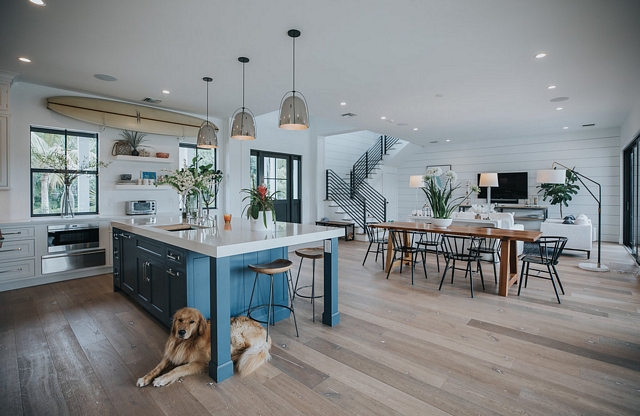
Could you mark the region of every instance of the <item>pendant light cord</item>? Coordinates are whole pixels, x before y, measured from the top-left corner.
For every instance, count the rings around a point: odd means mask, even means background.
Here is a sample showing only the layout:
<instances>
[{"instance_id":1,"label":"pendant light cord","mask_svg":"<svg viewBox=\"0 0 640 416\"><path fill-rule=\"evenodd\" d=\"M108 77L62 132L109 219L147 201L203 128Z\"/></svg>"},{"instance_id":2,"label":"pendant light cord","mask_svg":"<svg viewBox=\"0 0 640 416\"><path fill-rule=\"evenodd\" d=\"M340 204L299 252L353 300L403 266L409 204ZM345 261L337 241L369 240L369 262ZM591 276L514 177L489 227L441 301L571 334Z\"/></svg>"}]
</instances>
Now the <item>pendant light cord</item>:
<instances>
[{"instance_id":1,"label":"pendant light cord","mask_svg":"<svg viewBox=\"0 0 640 416\"><path fill-rule=\"evenodd\" d=\"M243 73L242 92L242 97L243 95L242 103L242 108L244 113L245 105L245 64L244 62L242 63L243 67Z\"/></svg>"},{"instance_id":2,"label":"pendant light cord","mask_svg":"<svg viewBox=\"0 0 640 416\"><path fill-rule=\"evenodd\" d=\"M295 36L293 39L293 88L292 90L295 94Z\"/></svg>"},{"instance_id":3,"label":"pendant light cord","mask_svg":"<svg viewBox=\"0 0 640 416\"><path fill-rule=\"evenodd\" d=\"M208 91L209 81L205 81L207 82L207 124L209 123L208 120L208 112L209 106Z\"/></svg>"}]
</instances>

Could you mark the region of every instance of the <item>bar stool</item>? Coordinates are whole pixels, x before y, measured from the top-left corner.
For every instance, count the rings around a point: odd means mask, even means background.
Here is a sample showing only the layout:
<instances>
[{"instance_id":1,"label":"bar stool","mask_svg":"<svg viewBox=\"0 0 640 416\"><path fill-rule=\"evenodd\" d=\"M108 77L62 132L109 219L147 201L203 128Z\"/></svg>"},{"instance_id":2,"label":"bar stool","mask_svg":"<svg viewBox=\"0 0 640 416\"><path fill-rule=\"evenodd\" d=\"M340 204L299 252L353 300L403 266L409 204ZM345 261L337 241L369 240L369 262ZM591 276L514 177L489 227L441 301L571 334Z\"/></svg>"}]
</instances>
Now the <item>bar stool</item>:
<instances>
[{"instance_id":1,"label":"bar stool","mask_svg":"<svg viewBox=\"0 0 640 416\"><path fill-rule=\"evenodd\" d=\"M275 304L273 291L274 289L274 274L286 273L288 280L288 287L292 282L290 270L293 264L290 260L284 259L278 259L268 263L253 265L248 265L248 268L256 273L247 313L248 317L255 320L260 323L267 324L266 339L269 340L269 323L276 325L272 320L272 316L276 307L285 308L291 311L294 319L294 323L296 330L296 336L299 337L295 312L293 306L293 292L289 297L291 302L291 306L284 304ZM252 306L253 298L258 279L260 274L262 274L270 276L270 282L269 303L267 304ZM261 321L251 317L251 313L259 309L267 308L268 312L268 316L267 321Z\"/></svg>"},{"instance_id":2,"label":"bar stool","mask_svg":"<svg viewBox=\"0 0 640 416\"><path fill-rule=\"evenodd\" d=\"M307 299L311 299L313 316L312 319L315 323L315 298L322 298L324 295L315 295L315 265L317 259L323 258L324 254L324 251L322 247L316 247L312 248L303 248L294 251L301 258L293 295L294 301L296 296ZM312 259L312 281L310 285L302 286L298 288L298 284L302 263L305 258ZM297 291L311 287L311 295L302 295Z\"/></svg>"}]
</instances>

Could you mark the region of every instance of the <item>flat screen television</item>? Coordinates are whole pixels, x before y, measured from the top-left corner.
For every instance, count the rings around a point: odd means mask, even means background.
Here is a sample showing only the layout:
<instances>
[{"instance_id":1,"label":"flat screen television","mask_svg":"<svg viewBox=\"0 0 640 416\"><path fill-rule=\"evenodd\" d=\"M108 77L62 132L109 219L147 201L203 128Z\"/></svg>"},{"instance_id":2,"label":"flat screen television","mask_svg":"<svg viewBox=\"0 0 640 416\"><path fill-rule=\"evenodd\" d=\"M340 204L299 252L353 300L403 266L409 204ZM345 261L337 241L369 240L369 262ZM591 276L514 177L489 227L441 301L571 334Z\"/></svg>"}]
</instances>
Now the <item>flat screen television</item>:
<instances>
[{"instance_id":1,"label":"flat screen television","mask_svg":"<svg viewBox=\"0 0 640 416\"><path fill-rule=\"evenodd\" d=\"M492 202L517 203L519 199L528 199L528 172L510 172L508 173L498 173L498 179L499 187L491 187L491 198ZM480 187L480 191L478 195L478 199L487 199L487 187ZM478 174L478 185L480 180L480 174Z\"/></svg>"}]
</instances>

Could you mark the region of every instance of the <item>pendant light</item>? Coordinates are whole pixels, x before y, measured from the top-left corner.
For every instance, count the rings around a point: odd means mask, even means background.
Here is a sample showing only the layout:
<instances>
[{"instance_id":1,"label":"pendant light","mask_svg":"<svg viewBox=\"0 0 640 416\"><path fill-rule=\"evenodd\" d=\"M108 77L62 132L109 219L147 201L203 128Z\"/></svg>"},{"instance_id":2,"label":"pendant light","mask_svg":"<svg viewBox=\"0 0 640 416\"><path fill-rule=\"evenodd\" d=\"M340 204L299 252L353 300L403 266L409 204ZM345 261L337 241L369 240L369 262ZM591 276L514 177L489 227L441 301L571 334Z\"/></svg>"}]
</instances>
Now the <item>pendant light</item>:
<instances>
[{"instance_id":1,"label":"pendant light","mask_svg":"<svg viewBox=\"0 0 640 416\"><path fill-rule=\"evenodd\" d=\"M256 139L256 128L255 119L251 111L244 106L245 90L245 64L249 62L249 58L239 56L238 61L242 63L243 72L242 91L242 107L236 110L232 117L231 138L239 140L252 140Z\"/></svg>"},{"instance_id":2,"label":"pendant light","mask_svg":"<svg viewBox=\"0 0 640 416\"><path fill-rule=\"evenodd\" d=\"M287 92L281 101L279 121L279 128L287 130L303 130L309 128L309 120L306 99L300 92L295 90L295 39L300 36L301 32L295 29L290 29L287 34L293 39L293 87L292 91Z\"/></svg>"},{"instance_id":3,"label":"pendant light","mask_svg":"<svg viewBox=\"0 0 640 416\"><path fill-rule=\"evenodd\" d=\"M208 112L209 100L208 96L209 84L213 79L209 77L204 77L203 79L207 84L207 117L206 121L201 126L198 133L197 140L197 148L216 148L218 147L216 131L215 126L208 119Z\"/></svg>"}]
</instances>

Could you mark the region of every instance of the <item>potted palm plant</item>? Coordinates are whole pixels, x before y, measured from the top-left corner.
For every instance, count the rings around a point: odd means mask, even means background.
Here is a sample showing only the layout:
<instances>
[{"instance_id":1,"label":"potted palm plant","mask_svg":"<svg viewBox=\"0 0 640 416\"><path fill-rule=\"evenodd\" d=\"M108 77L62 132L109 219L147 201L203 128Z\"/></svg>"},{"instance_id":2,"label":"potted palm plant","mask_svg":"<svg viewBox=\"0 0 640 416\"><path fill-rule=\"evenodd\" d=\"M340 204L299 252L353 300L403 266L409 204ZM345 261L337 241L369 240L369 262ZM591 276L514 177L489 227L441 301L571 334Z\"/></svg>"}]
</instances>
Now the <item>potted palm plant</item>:
<instances>
[{"instance_id":1,"label":"potted palm plant","mask_svg":"<svg viewBox=\"0 0 640 416\"><path fill-rule=\"evenodd\" d=\"M144 138L147 134L139 132L133 131L123 130L119 135L131 146L132 150L131 155L136 156L140 155L137 149L141 144L146 141Z\"/></svg>"}]
</instances>

